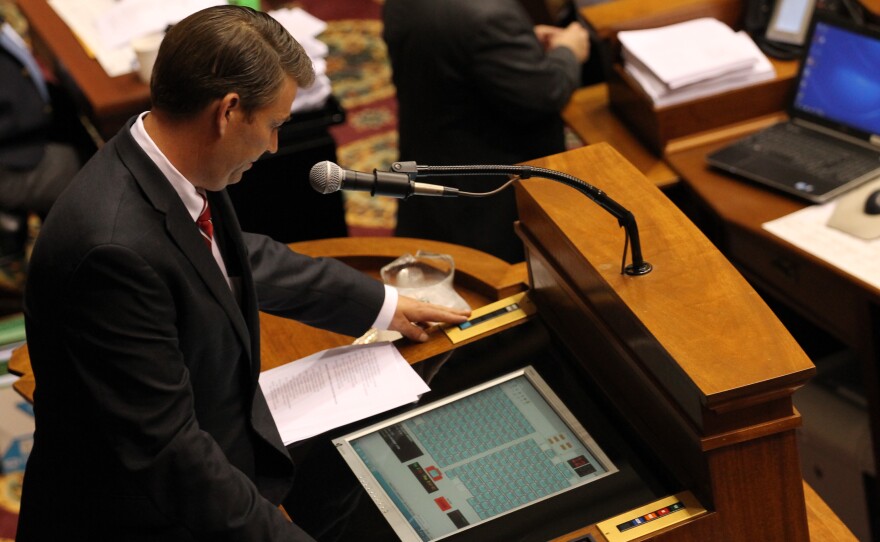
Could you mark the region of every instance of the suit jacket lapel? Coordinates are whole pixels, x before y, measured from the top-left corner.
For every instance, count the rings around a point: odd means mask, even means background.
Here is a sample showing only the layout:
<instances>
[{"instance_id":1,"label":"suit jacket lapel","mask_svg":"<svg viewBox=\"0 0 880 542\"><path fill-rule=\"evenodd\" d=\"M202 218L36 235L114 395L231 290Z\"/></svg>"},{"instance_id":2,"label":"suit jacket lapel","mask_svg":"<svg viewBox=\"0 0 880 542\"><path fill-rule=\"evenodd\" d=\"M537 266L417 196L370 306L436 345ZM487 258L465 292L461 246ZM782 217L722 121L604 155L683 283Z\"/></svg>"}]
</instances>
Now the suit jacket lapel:
<instances>
[{"instance_id":1,"label":"suit jacket lapel","mask_svg":"<svg viewBox=\"0 0 880 542\"><path fill-rule=\"evenodd\" d=\"M148 199L157 211L165 215L166 228L172 240L178 245L185 256L192 264L210 291L226 312L244 345L244 349L248 354L252 354L252 334L219 267L209 251L205 249L204 241L188 212L174 189L148 156L141 149L131 135L130 130L121 130L117 138L117 151ZM243 268L248 266L239 264Z\"/></svg>"},{"instance_id":2,"label":"suit jacket lapel","mask_svg":"<svg viewBox=\"0 0 880 542\"><path fill-rule=\"evenodd\" d=\"M240 308L251 337L251 359L258 363L252 363L251 372L254 379L258 377L261 368L258 362L260 360L259 319L258 303L252 274L242 236L240 227L227 191L219 192L209 193L208 197L212 212L216 212L221 218L215 225L215 236L221 245L229 275L240 277Z\"/></svg>"}]
</instances>

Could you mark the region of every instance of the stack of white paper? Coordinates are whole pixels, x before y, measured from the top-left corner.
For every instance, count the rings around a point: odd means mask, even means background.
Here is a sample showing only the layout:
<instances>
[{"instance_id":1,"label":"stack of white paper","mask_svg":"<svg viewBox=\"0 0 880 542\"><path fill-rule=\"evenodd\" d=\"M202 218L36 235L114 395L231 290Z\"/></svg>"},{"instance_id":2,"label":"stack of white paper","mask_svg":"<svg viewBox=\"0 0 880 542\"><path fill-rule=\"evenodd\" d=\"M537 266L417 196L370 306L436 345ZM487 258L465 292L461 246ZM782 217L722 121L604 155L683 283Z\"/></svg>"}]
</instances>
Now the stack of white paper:
<instances>
[{"instance_id":1,"label":"stack of white paper","mask_svg":"<svg viewBox=\"0 0 880 542\"><path fill-rule=\"evenodd\" d=\"M745 32L735 32L726 25L713 18L702 18L655 29L619 32L618 36L621 42L624 68L651 98L656 106L667 106L772 79L776 73L770 62Z\"/></svg>"},{"instance_id":2,"label":"stack of white paper","mask_svg":"<svg viewBox=\"0 0 880 542\"><path fill-rule=\"evenodd\" d=\"M323 107L332 92L331 83L326 74L326 59L328 52L328 46L316 37L326 29L327 23L299 8L284 8L272 11L268 13L285 27L288 31L303 47L308 55L312 60L316 75L315 83L307 88L299 88L292 107L292 112L307 111Z\"/></svg>"},{"instance_id":3,"label":"stack of white paper","mask_svg":"<svg viewBox=\"0 0 880 542\"><path fill-rule=\"evenodd\" d=\"M330 349L261 373L259 382L283 441L287 444L305 439L352 422L416 401L420 395L430 389L391 343L379 343Z\"/></svg>"}]
</instances>

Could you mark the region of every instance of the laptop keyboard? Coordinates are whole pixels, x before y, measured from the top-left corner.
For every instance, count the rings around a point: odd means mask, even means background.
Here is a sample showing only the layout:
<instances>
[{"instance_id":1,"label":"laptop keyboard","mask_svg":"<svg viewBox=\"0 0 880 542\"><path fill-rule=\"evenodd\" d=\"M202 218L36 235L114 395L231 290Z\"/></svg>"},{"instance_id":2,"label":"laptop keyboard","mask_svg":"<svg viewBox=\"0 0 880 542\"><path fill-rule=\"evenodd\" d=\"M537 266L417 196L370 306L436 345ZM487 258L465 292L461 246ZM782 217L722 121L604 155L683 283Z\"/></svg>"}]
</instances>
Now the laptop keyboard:
<instances>
[{"instance_id":1,"label":"laptop keyboard","mask_svg":"<svg viewBox=\"0 0 880 542\"><path fill-rule=\"evenodd\" d=\"M799 167L816 177L844 181L856 178L878 167L877 155L871 152L860 153L840 145L832 138L806 130L790 123L781 123L762 132L751 141L752 150Z\"/></svg>"}]
</instances>

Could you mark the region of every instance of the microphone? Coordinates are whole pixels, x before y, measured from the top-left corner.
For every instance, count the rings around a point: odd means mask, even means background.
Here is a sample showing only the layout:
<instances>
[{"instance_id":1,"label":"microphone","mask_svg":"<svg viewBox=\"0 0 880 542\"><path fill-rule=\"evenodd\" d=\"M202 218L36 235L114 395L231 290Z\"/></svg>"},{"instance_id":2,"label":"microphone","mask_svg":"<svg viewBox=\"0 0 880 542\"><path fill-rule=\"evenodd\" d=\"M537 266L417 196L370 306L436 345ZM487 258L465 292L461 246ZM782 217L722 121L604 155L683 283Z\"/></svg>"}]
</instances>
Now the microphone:
<instances>
[{"instance_id":1,"label":"microphone","mask_svg":"<svg viewBox=\"0 0 880 542\"><path fill-rule=\"evenodd\" d=\"M330 161L323 161L314 165L310 171L309 180L313 189L322 194L328 194L340 190L367 191L373 196L386 196L404 199L414 195L421 196L456 197L459 191L455 188L412 181L407 173L390 172L374 170L371 174L345 169Z\"/></svg>"},{"instance_id":2,"label":"microphone","mask_svg":"<svg viewBox=\"0 0 880 542\"><path fill-rule=\"evenodd\" d=\"M310 183L318 193L327 194L341 189L370 192L373 196L378 195L390 196L404 199L412 195L483 197L492 195L510 186L514 180L539 177L556 181L575 189L615 217L626 233L621 273L632 276L638 276L650 273L654 267L643 259L637 223L634 214L609 197L604 191L569 174L544 168L524 165L473 165L427 166L411 162L394 162L389 172L375 170L369 174L344 169L328 160L314 165L310 172ZM490 192L474 193L437 185L415 182L415 178L432 176L505 176L510 178L507 183ZM626 257L631 242L632 263L626 266Z\"/></svg>"}]
</instances>

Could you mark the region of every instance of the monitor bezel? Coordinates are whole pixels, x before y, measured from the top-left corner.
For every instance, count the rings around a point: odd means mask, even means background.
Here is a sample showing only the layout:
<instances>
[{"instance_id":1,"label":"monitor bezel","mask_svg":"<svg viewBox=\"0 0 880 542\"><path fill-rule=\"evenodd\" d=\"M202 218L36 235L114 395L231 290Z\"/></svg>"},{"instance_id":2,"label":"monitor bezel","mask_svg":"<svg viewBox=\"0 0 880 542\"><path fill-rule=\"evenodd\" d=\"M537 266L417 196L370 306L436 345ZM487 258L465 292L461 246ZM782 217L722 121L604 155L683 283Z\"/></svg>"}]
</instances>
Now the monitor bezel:
<instances>
[{"instance_id":1,"label":"monitor bezel","mask_svg":"<svg viewBox=\"0 0 880 542\"><path fill-rule=\"evenodd\" d=\"M556 493L536 499L529 503L439 537L432 538L429 542L441 540L502 517L519 510L617 473L618 469L604 451L558 396L532 366L526 366L420 407L334 439L333 443L344 460L386 520L402 542L424 542L391 500L354 448L352 442L390 426L403 422L464 398L520 377L525 377L580 442L593 456L605 472L582 484L575 485Z\"/></svg>"},{"instance_id":2,"label":"monitor bezel","mask_svg":"<svg viewBox=\"0 0 880 542\"><path fill-rule=\"evenodd\" d=\"M880 29L858 24L848 19L817 9L811 20L808 34L804 44L803 54L799 61L798 70L788 103L787 112L790 118L795 121L833 130L835 133L847 136L853 141L868 147L876 148L878 144L877 139L878 135L868 130L846 124L834 119L830 119L810 112L797 106L797 94L805 76L804 70L809 68L807 61L817 27L822 23L844 31L865 36L880 42Z\"/></svg>"}]
</instances>

